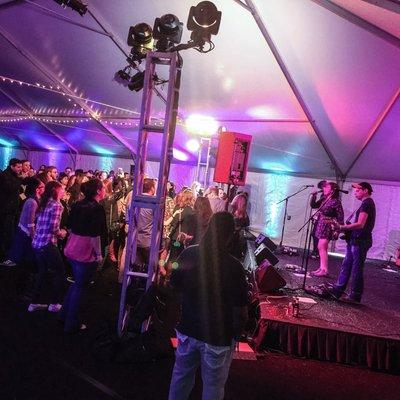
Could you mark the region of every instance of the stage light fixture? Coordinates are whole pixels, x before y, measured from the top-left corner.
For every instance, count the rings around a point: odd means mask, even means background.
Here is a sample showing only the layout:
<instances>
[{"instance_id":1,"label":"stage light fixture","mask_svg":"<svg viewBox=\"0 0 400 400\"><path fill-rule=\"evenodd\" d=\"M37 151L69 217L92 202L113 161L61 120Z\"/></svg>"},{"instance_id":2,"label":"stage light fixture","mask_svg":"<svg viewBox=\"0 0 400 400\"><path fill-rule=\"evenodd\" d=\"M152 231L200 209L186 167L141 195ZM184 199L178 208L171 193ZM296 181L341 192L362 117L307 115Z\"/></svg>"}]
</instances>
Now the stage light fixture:
<instances>
[{"instance_id":1,"label":"stage light fixture","mask_svg":"<svg viewBox=\"0 0 400 400\"><path fill-rule=\"evenodd\" d=\"M127 87L131 78L131 74L130 73L131 68L132 67L128 66L116 72L114 76L114 80L122 85Z\"/></svg>"},{"instance_id":2,"label":"stage light fixture","mask_svg":"<svg viewBox=\"0 0 400 400\"><path fill-rule=\"evenodd\" d=\"M211 42L211 35L216 35L219 30L221 20L222 12L218 11L217 7L213 3L209 1L202 1L196 6L192 6L190 9L187 25L188 30L192 31L191 40L199 44L203 44L206 42Z\"/></svg>"},{"instance_id":3,"label":"stage light fixture","mask_svg":"<svg viewBox=\"0 0 400 400\"><path fill-rule=\"evenodd\" d=\"M87 4L82 3L80 0L54 0L64 8L69 7L80 14L82 17L87 11Z\"/></svg>"},{"instance_id":4,"label":"stage light fixture","mask_svg":"<svg viewBox=\"0 0 400 400\"><path fill-rule=\"evenodd\" d=\"M153 30L153 37L157 40L156 45L156 49L159 51L167 51L171 48L173 44L179 44L181 40L182 36L183 28L183 23L179 21L178 17L172 14L166 14L159 18L156 18L154 23Z\"/></svg>"},{"instance_id":5,"label":"stage light fixture","mask_svg":"<svg viewBox=\"0 0 400 400\"><path fill-rule=\"evenodd\" d=\"M148 52L153 50L154 44L153 32L151 27L145 23L140 23L130 27L127 40L127 44L132 47L131 56L134 61L138 61L146 57L146 55Z\"/></svg>"},{"instance_id":6,"label":"stage light fixture","mask_svg":"<svg viewBox=\"0 0 400 400\"><path fill-rule=\"evenodd\" d=\"M143 88L144 82L144 76L145 72L144 71L142 72L138 72L134 75L131 78L128 85L129 90L138 92L139 91Z\"/></svg>"}]
</instances>

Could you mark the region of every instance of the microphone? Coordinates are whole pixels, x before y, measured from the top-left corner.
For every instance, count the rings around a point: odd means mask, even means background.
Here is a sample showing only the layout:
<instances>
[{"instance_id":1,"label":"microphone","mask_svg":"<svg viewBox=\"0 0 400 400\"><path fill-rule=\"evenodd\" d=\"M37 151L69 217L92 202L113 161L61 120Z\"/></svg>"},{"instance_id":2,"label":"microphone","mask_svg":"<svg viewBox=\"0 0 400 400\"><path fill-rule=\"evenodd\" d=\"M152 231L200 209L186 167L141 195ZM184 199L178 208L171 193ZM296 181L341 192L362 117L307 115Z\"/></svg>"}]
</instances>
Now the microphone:
<instances>
[{"instance_id":1,"label":"microphone","mask_svg":"<svg viewBox=\"0 0 400 400\"><path fill-rule=\"evenodd\" d=\"M304 185L304 187L308 188L309 187L314 187L314 185Z\"/></svg>"},{"instance_id":2,"label":"microphone","mask_svg":"<svg viewBox=\"0 0 400 400\"><path fill-rule=\"evenodd\" d=\"M350 192L347 190L337 189L337 191L345 194L347 194ZM318 193L322 193L323 191L324 190L319 190Z\"/></svg>"}]
</instances>

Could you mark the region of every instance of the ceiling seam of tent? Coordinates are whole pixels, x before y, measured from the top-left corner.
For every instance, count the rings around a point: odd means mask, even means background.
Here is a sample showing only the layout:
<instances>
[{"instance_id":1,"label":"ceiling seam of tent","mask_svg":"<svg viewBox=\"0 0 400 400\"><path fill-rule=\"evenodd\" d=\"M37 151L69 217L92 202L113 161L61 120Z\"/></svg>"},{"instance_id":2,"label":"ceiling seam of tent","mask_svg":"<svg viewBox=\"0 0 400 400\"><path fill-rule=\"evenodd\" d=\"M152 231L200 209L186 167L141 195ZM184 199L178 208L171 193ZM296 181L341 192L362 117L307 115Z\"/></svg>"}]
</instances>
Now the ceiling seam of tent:
<instances>
[{"instance_id":1,"label":"ceiling seam of tent","mask_svg":"<svg viewBox=\"0 0 400 400\"><path fill-rule=\"evenodd\" d=\"M360 17L346 9L334 3L329 0L310 0L320 6L326 9L340 17L350 22L384 40L394 46L400 49L400 39L386 31L382 29L368 21Z\"/></svg>"},{"instance_id":2,"label":"ceiling seam of tent","mask_svg":"<svg viewBox=\"0 0 400 400\"><path fill-rule=\"evenodd\" d=\"M312 127L314 132L329 158L332 165L335 170L340 177L344 176L340 168L336 159L323 138L315 121L294 80L291 76L282 58L269 33L264 22L261 17L253 1L251 0L245 0L251 11L251 13L267 43L288 83L308 120Z\"/></svg>"},{"instance_id":3,"label":"ceiling seam of tent","mask_svg":"<svg viewBox=\"0 0 400 400\"><path fill-rule=\"evenodd\" d=\"M0 92L5 96L12 102L19 107L29 116L33 113L32 112L29 107L20 100L15 99L15 97L11 95L6 91L2 88L0 86ZM77 154L79 153L77 149L70 143L60 135L58 134L49 127L44 123L40 121L36 120L34 120L36 123L42 126L49 132L67 145L68 148Z\"/></svg>"},{"instance_id":4,"label":"ceiling seam of tent","mask_svg":"<svg viewBox=\"0 0 400 400\"><path fill-rule=\"evenodd\" d=\"M72 19L65 16L55 11L29 0L24 0L24 3L35 7L45 12L48 16L79 27L83 29L89 30L95 33L97 33L104 36L109 36L107 33L81 23L77 22Z\"/></svg>"},{"instance_id":5,"label":"ceiling seam of tent","mask_svg":"<svg viewBox=\"0 0 400 400\"><path fill-rule=\"evenodd\" d=\"M391 11L396 12L396 13L400 14L400 4L398 0L361 0L363 1L374 5L375 6Z\"/></svg>"},{"instance_id":6,"label":"ceiling seam of tent","mask_svg":"<svg viewBox=\"0 0 400 400\"><path fill-rule=\"evenodd\" d=\"M244 4L241 0L235 0L233 1L240 5L248 11L251 12L251 9L247 6L249 5Z\"/></svg>"},{"instance_id":7,"label":"ceiling seam of tent","mask_svg":"<svg viewBox=\"0 0 400 400\"><path fill-rule=\"evenodd\" d=\"M380 127L398 99L400 98L400 87L397 90L388 103L387 103L382 111L371 128L365 141L362 147L358 153L355 158L346 171L345 176L346 177L362 155L368 146L375 136Z\"/></svg>"},{"instance_id":8,"label":"ceiling seam of tent","mask_svg":"<svg viewBox=\"0 0 400 400\"><path fill-rule=\"evenodd\" d=\"M14 41L16 40L2 28L0 26L0 35L8 42L18 51L33 65L43 74L54 83L55 83L62 88L62 91L68 95L75 96L75 93L73 92L61 81L50 71L45 68L41 63L34 58L34 56L24 49L24 47ZM121 144L125 147L134 155L135 151L133 147L120 135L116 132L110 130L107 126L102 123L93 115L93 111L86 103L76 99L75 101L79 106L92 115L94 121L103 128L104 131L108 133L110 137Z\"/></svg>"},{"instance_id":9,"label":"ceiling seam of tent","mask_svg":"<svg viewBox=\"0 0 400 400\"><path fill-rule=\"evenodd\" d=\"M21 3L25 0L10 0L10 1L0 4L0 10L4 8L9 8L7 7L18 5L18 3Z\"/></svg>"}]
</instances>

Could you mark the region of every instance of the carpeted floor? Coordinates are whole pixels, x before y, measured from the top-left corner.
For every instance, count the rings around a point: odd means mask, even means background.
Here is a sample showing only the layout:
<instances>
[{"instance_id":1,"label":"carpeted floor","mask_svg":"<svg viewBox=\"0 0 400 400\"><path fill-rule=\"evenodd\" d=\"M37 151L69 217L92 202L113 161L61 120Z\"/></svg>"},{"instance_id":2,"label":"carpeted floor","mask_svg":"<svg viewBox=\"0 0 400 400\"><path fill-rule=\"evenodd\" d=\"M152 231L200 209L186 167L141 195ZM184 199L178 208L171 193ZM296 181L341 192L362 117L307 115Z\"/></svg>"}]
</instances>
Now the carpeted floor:
<instances>
[{"instance_id":1,"label":"carpeted floor","mask_svg":"<svg viewBox=\"0 0 400 400\"><path fill-rule=\"evenodd\" d=\"M118 308L119 292L115 271L110 270L95 279L95 284L90 288L85 306L88 330L74 336L64 335L55 315L46 312L28 313L26 300L21 296L21 272L18 268L10 269L2 268L0 272L0 399L30 400L63 399L97 400L110 399L166 399L174 359L166 359L153 362L118 363L101 360L96 357L93 347L101 327L106 322L114 326ZM226 399L339 399L397 399L400 377L345 365L291 358L281 354L265 354L261 360L233 360L226 389ZM201 382L199 378L191 398L201 399Z\"/></svg>"}]
</instances>

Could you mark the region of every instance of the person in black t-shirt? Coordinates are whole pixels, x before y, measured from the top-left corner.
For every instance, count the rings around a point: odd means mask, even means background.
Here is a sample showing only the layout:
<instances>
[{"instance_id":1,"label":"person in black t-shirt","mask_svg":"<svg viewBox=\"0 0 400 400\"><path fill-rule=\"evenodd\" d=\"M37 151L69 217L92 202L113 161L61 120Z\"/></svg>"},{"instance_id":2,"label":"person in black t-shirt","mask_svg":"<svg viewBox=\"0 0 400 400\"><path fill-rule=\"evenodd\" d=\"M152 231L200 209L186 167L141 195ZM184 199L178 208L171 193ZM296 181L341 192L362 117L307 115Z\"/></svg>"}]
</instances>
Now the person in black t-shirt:
<instances>
[{"instance_id":1,"label":"person in black t-shirt","mask_svg":"<svg viewBox=\"0 0 400 400\"><path fill-rule=\"evenodd\" d=\"M373 190L371 186L367 181L351 185L355 189L354 196L363 203L355 213L354 222L349 221L347 225L340 225L339 229L347 234L347 246L346 255L343 261L338 279L332 291L332 295L339 300L346 288L351 275L352 279L349 296L345 300L358 303L361 301L363 290L363 274L364 266L368 250L372 245L372 233L375 223L376 213L375 204L371 196Z\"/></svg>"},{"instance_id":2,"label":"person in black t-shirt","mask_svg":"<svg viewBox=\"0 0 400 400\"><path fill-rule=\"evenodd\" d=\"M184 250L178 259L171 276L171 285L181 292L181 318L177 328L178 345L169 394L169 400L187 399L193 387L197 369L201 366L203 386L203 398L210 399L222 399L224 395L224 387L228 374L236 338L240 337L247 319L247 287L244 270L240 262L228 253L234 230L234 221L232 215L226 212L218 212L213 215L206 232L198 245L191 246Z\"/></svg>"}]
</instances>

